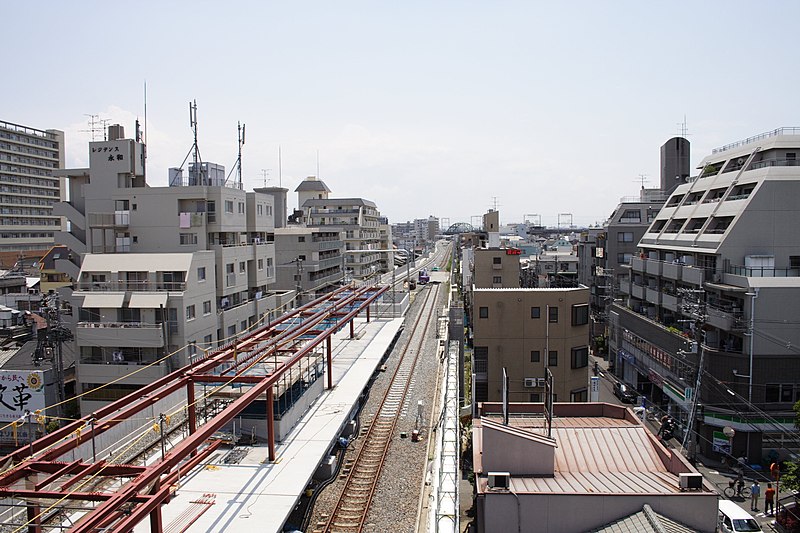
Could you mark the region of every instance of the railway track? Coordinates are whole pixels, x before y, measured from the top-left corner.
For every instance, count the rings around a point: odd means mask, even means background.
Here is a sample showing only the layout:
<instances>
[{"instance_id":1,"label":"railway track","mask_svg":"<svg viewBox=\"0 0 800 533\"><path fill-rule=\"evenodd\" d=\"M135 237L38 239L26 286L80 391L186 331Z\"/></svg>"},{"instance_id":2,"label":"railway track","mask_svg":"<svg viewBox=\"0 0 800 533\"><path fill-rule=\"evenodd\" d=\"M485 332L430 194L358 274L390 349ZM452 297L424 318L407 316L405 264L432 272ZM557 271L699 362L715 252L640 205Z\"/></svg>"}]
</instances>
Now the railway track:
<instances>
[{"instance_id":1,"label":"railway track","mask_svg":"<svg viewBox=\"0 0 800 533\"><path fill-rule=\"evenodd\" d=\"M400 355L398 363L390 384L369 426L366 430L360 450L355 458L344 466L347 476L341 496L323 528L315 528L314 532L346 533L362 531L375 493L383 466L388 454L393 435L404 406L415 368L423 346L429 326L436 316L434 312L440 289L437 285L427 291L420 315L420 319L416 321L408 342ZM422 323L421 334L417 331Z\"/></svg>"}]
</instances>

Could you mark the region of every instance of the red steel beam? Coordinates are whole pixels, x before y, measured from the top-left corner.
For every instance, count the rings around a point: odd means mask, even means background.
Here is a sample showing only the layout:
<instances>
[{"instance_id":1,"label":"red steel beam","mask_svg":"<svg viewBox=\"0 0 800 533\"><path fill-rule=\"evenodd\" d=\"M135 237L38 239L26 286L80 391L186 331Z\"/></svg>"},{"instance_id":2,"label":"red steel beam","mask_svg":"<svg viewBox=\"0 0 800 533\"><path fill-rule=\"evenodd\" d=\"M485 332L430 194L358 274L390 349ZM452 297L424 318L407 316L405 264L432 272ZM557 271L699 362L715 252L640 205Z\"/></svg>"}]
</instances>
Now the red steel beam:
<instances>
[{"instance_id":1,"label":"red steel beam","mask_svg":"<svg viewBox=\"0 0 800 533\"><path fill-rule=\"evenodd\" d=\"M115 511L131 497L158 479L165 472L170 470L209 437L235 417L262 394L276 384L283 372L276 372L255 385L232 403L210 421L202 426L196 433L179 442L162 460L152 466L143 474L116 493L114 497L104 502L88 514L72 528L71 533L88 533L94 531L99 527L105 527L107 521L111 516L115 516ZM113 527L120 531L129 531L156 508L165 498L160 492L158 496L136 507L132 512ZM328 336L333 334L334 330L329 330L308 343L291 358L282 365L285 370L291 367ZM363 302L368 305L389 288L381 287ZM356 309L347 314L348 320L355 317L360 309Z\"/></svg>"}]
</instances>

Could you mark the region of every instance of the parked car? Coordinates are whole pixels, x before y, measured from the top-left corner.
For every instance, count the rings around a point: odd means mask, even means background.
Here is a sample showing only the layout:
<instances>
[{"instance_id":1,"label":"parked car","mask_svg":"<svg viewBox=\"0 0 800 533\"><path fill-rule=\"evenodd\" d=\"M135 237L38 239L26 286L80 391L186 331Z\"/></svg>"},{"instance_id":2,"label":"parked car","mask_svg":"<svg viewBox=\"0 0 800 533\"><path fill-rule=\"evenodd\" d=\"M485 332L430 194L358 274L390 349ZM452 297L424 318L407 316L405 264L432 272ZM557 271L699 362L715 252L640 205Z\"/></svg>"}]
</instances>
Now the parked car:
<instances>
[{"instance_id":1,"label":"parked car","mask_svg":"<svg viewBox=\"0 0 800 533\"><path fill-rule=\"evenodd\" d=\"M636 403L638 396L637 392L630 386L623 383L618 382L614 384L613 391L614 395L618 398L625 403Z\"/></svg>"}]
</instances>

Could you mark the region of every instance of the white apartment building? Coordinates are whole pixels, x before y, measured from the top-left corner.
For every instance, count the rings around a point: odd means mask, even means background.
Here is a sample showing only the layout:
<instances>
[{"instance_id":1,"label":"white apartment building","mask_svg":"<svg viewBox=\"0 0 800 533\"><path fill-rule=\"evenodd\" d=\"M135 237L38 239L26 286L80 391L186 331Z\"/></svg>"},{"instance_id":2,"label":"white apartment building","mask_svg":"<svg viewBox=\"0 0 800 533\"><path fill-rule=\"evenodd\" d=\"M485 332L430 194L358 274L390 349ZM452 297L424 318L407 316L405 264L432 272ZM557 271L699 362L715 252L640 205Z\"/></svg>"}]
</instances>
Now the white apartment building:
<instances>
[{"instance_id":1,"label":"white apartment building","mask_svg":"<svg viewBox=\"0 0 800 533\"><path fill-rule=\"evenodd\" d=\"M303 220L306 226L337 228L344 233L345 251L345 275L355 279L366 279L384 272L393 266L393 253L384 251L389 250L392 242L390 227L386 218L381 216L374 202L360 198L329 198L330 191L326 185L315 177L307 177L297 188L299 206L303 213Z\"/></svg>"},{"instance_id":2,"label":"white apartment building","mask_svg":"<svg viewBox=\"0 0 800 533\"><path fill-rule=\"evenodd\" d=\"M64 182L54 175L54 170L64 167L64 133L58 130L41 130L8 122L0 121L0 251L47 250L54 244L54 232L62 230L62 219L53 213L53 205L64 198Z\"/></svg>"},{"instance_id":3,"label":"white apartment building","mask_svg":"<svg viewBox=\"0 0 800 533\"><path fill-rule=\"evenodd\" d=\"M251 328L266 316L276 315L293 294L270 290L276 276L275 265L273 201L270 195L243 191L235 184L225 183L223 167L209 163L190 165L187 178L177 169L170 169L170 187L149 187L144 176L144 144L122 137L122 131L112 126L110 140L90 143L90 168L62 171L70 191L70 201L59 203L58 212L69 219L69 230L58 234L57 240L83 256L77 285L72 295L74 307L81 309L75 335L80 356L77 366L79 392L84 392L132 372L130 366L142 366L164 358L159 364L82 399L82 411L96 407L96 402L113 400L150 381L186 364L193 355L227 342Z\"/></svg>"},{"instance_id":4,"label":"white apartment building","mask_svg":"<svg viewBox=\"0 0 800 533\"><path fill-rule=\"evenodd\" d=\"M275 229L276 267L276 277L275 288L285 290L297 290L300 294L298 303L305 303L336 288L343 279L344 245L341 231L320 227L290 226L288 227Z\"/></svg>"}]
</instances>

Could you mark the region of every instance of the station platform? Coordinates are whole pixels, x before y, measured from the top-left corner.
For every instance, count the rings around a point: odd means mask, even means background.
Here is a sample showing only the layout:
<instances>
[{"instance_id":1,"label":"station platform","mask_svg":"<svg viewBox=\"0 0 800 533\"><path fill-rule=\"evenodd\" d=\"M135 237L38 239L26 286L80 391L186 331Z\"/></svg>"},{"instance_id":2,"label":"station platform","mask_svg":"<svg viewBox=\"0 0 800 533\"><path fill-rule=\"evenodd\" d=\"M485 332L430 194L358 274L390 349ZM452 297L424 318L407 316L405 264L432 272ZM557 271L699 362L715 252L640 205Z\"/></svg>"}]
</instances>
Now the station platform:
<instances>
[{"instance_id":1,"label":"station platform","mask_svg":"<svg viewBox=\"0 0 800 533\"><path fill-rule=\"evenodd\" d=\"M217 450L207 461L181 480L174 497L161 508L163 531L220 532L279 532L304 492L317 468L342 431L363 390L404 323L403 318L372 319L368 324L364 318L358 318L355 325L356 337L350 340L348 328L335 334L332 349L333 389L322 392L283 441L276 444L276 460L270 464L266 444L246 448L247 453L235 464L226 464L224 458L231 450ZM135 527L136 532L150 532L150 524L146 520Z\"/></svg>"}]
</instances>

